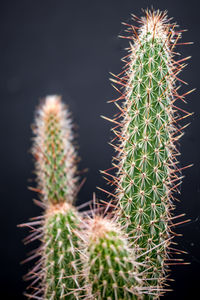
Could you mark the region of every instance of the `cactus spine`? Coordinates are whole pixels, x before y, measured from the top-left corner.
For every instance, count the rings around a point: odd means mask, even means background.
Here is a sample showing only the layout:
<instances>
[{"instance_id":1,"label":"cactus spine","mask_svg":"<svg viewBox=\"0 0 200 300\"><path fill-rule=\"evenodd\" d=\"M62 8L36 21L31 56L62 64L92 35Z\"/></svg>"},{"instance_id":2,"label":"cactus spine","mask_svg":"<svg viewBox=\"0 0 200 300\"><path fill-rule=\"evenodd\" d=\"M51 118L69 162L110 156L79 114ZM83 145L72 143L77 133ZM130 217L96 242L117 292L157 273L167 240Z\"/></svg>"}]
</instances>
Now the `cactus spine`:
<instances>
[{"instance_id":1,"label":"cactus spine","mask_svg":"<svg viewBox=\"0 0 200 300\"><path fill-rule=\"evenodd\" d=\"M130 44L129 55L123 60L127 63L125 70L119 75L114 75L113 82L120 85L124 90L120 91L120 98L110 101L115 103L120 111L119 115L110 121L117 125L113 129L117 142L113 146L118 153L114 159L113 166L118 171L114 177L106 171L102 173L112 177L112 182L116 187L115 196L119 209L119 221L126 226L128 234L136 239L135 246L136 255L149 267L149 281L157 290L157 295L144 297L148 299L158 298L164 286L164 281L168 257L168 248L173 234L170 228L172 227L171 213L174 208L172 191L176 191L180 181L180 171L177 165L177 157L180 153L177 149L175 143L182 135L182 128L179 127L178 122L181 118L177 113L178 109L174 104L177 99L183 99L183 96L178 95L176 82L183 81L176 76L185 65L181 63L186 59L175 61L173 50L181 36L181 32L176 30L176 24L170 24L165 13L146 10L146 16L140 19L136 18L139 23L139 28L128 24L129 38L134 42ZM122 106L118 103L123 100Z\"/></svg>"},{"instance_id":2,"label":"cactus spine","mask_svg":"<svg viewBox=\"0 0 200 300\"><path fill-rule=\"evenodd\" d=\"M48 96L37 112L34 130L35 136L34 140L33 153L36 159L36 170L38 181L38 191L40 192L42 201L45 207L45 212L42 219L40 231L41 233L42 246L39 251L41 258L38 265L30 272L28 277L36 278L34 282L37 283L37 288L35 294L29 297L49 300L68 299L77 299L76 293L71 293L72 289L79 288L79 284L77 278L77 273L76 262L79 257L77 249L79 247L77 231L79 230L79 225L80 221L79 216L72 204L74 201L77 186L76 167L76 154L73 143L73 135L68 112L58 96ZM40 280L40 288L38 288L38 280Z\"/></svg>"}]
</instances>

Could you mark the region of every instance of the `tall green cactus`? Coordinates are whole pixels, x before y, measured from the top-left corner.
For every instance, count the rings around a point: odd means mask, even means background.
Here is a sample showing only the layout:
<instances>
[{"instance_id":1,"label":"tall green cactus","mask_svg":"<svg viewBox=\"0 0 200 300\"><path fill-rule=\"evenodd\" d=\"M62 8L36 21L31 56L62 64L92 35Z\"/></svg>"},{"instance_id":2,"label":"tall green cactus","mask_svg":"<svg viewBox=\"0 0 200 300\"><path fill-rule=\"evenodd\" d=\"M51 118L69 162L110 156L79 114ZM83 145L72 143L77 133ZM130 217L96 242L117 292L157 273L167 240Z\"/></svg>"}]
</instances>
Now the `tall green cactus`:
<instances>
[{"instance_id":1,"label":"tall green cactus","mask_svg":"<svg viewBox=\"0 0 200 300\"><path fill-rule=\"evenodd\" d=\"M76 167L76 154L73 143L73 134L68 112L58 96L48 96L37 111L35 125L33 128L35 135L33 149L33 154L36 160L36 172L38 180L38 190L41 195L42 202L45 207L45 212L41 224L41 228L39 229L42 245L37 255L42 256L37 267L37 265L29 272L28 277L35 279L31 286L35 292L30 297L38 299L39 295L43 299L49 300L70 299L77 299L77 294L70 291L79 288L79 283L77 277L77 271L76 262L79 257L77 249L79 247L77 231L79 231L80 219L78 213L72 205L75 199L77 186ZM37 225L38 221L31 223ZM36 283L36 288L33 283Z\"/></svg>"},{"instance_id":2,"label":"tall green cactus","mask_svg":"<svg viewBox=\"0 0 200 300\"><path fill-rule=\"evenodd\" d=\"M146 16L140 19L136 18L139 23L139 27L127 24L128 38L134 42L130 44L129 55L123 60L127 63L125 69L120 75L114 76L113 82L119 84L123 90L119 90L120 98L110 101L115 103L120 111L119 116L109 120L117 125L112 129L116 137L113 147L118 153L113 162L113 167L117 169L116 176L104 170L104 174L112 177L112 184L116 187L115 196L119 209L119 221L126 226L127 232L136 239L135 246L136 255L141 256L141 260L149 267L149 281L157 290L157 296L144 296L148 299L157 298L163 289L167 269L168 251L170 240L173 235L171 228L173 224L171 214L174 208L172 191L177 191L177 187L180 183L180 170L177 165L177 157L179 153L175 143L182 135L182 129L177 122L182 118L177 112L182 110L175 105L175 100L185 97L178 95L176 82L183 82L177 76L184 66L182 62L186 59L175 61L175 54L174 49L181 35L181 31L177 31L177 24L170 24L165 13L146 10ZM123 99L122 106L118 103Z\"/></svg>"}]
</instances>

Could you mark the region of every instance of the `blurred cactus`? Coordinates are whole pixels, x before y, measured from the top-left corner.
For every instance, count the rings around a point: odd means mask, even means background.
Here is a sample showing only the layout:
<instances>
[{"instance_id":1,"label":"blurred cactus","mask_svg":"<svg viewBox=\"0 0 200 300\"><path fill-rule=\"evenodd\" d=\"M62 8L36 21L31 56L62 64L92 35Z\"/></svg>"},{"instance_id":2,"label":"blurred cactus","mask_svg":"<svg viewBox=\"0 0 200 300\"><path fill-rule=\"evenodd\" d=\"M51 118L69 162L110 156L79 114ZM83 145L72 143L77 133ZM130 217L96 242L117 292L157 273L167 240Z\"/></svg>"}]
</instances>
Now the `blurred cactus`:
<instances>
[{"instance_id":1,"label":"blurred cactus","mask_svg":"<svg viewBox=\"0 0 200 300\"><path fill-rule=\"evenodd\" d=\"M35 126L32 128L35 135L34 144L32 151L36 161L36 170L38 182L38 188L41 192L42 200L50 202L53 204L64 202L72 203L74 200L74 196L76 192L77 186L76 168L77 158L73 143L73 137L71 121L68 111L59 96L47 96L45 101L37 111L36 115Z\"/></svg>"},{"instance_id":2,"label":"blurred cactus","mask_svg":"<svg viewBox=\"0 0 200 300\"><path fill-rule=\"evenodd\" d=\"M36 282L37 286L36 292L29 298L38 298L50 300L65 299L77 299L76 293L71 293L72 290L79 287L76 274L77 274L76 260L79 258L78 250L78 235L80 220L79 216L76 210L72 205L76 196L78 179L76 176L76 164L77 160L76 153L74 146L73 135L68 111L61 101L60 97L56 96L48 96L37 111L35 123L33 130L35 135L33 149L33 154L36 160L36 171L38 182L38 188L45 211L44 215L40 224L39 235L42 245L36 255L41 257L39 262L28 275L27 279L34 278L34 283L30 286L35 289L34 285ZM30 223L33 225L38 225L38 221Z\"/></svg>"}]
</instances>

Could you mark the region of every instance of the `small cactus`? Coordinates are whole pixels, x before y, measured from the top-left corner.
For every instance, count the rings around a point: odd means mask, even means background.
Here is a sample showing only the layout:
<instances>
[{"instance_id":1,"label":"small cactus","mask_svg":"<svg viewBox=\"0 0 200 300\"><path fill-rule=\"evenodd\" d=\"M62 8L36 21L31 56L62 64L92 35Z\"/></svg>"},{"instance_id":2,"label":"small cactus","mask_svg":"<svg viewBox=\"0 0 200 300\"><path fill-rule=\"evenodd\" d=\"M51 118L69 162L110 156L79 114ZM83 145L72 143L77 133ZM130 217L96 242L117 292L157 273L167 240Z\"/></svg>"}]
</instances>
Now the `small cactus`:
<instances>
[{"instance_id":1,"label":"small cactus","mask_svg":"<svg viewBox=\"0 0 200 300\"><path fill-rule=\"evenodd\" d=\"M173 199L173 191L178 191L177 187L181 184L180 170L177 165L177 158L180 153L175 144L183 134L178 122L181 118L178 112L183 112L185 118L189 114L176 106L174 102L180 99L184 100L184 95L179 95L177 91L179 86L177 83L182 82L177 76L184 67L184 62L187 58L176 61L174 49L182 33L177 28L177 24L170 24L165 12L147 10L145 17L138 19L139 27L127 24L128 38L134 43L130 43L129 54L122 60L126 62L125 70L119 75L114 75L113 82L120 85L123 91L117 89L120 93L120 97L113 101L120 110L119 116L109 120L115 124L113 131L116 136L113 147L119 153L114 159L113 166L117 171L115 176L106 171L102 172L112 178L112 183L116 188L114 197L119 208L119 222L126 227L127 232L137 240L134 245L136 256L142 256L139 260L144 262L149 269L149 281L157 290L157 296L147 296L148 299L160 297L159 296L164 287L169 256L168 251L171 239L173 235L172 229L172 212L174 208ZM118 104L123 100L122 105Z\"/></svg>"},{"instance_id":2,"label":"small cactus","mask_svg":"<svg viewBox=\"0 0 200 300\"><path fill-rule=\"evenodd\" d=\"M86 294L86 299L107 300L130 299L139 299L138 297L140 293L140 279L137 272L137 265L133 252L129 246L128 240L124 233L114 221L104 217L96 216L94 218L88 221L88 226L84 240L82 259L83 263L83 270L85 270L85 285L84 289Z\"/></svg>"}]
</instances>

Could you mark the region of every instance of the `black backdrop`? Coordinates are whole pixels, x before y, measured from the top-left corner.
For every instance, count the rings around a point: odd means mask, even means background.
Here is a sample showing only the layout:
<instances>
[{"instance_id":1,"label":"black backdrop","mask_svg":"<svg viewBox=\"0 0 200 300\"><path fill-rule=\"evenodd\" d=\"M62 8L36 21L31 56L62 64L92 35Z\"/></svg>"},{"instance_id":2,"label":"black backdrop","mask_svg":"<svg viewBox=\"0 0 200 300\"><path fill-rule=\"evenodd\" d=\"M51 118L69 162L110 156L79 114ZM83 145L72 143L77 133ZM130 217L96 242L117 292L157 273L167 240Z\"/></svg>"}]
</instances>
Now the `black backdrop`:
<instances>
[{"instance_id":1,"label":"black backdrop","mask_svg":"<svg viewBox=\"0 0 200 300\"><path fill-rule=\"evenodd\" d=\"M199 59L200 22L198 1L192 0L155 1L131 0L74 1L60 0L55 1L21 0L17 1L1 0L0 5L0 101L1 169L0 173L1 195L1 257L0 282L2 286L0 295L1 299L23 299L23 291L25 287L22 276L28 268L19 264L25 257L30 247L25 247L20 240L27 235L25 230L15 228L17 224L27 221L31 217L41 214L41 209L35 206L31 199L37 196L27 189L27 185L31 185L34 177L32 173L33 167L32 157L29 152L31 145L31 132L30 125L33 119L33 113L39 98L49 94L62 94L64 102L68 103L78 129L79 153L81 157L80 169L88 168L87 180L79 195L79 203L89 200L97 186L107 187L98 170L109 168L113 152L108 143L110 139L110 124L100 118L100 115L112 116L115 111L114 105L105 103L116 95L108 80L110 71L116 73L120 72L122 65L120 58L125 55L124 48L128 45L127 41L118 38L118 34L123 32L122 21L130 21L130 12L141 16L141 8L153 6L162 10L167 9L170 17L173 16L182 29L188 28L188 32L184 33L183 41L194 41L194 45L180 47L179 51L185 56L192 55L189 65L180 77L189 83L189 88L198 87L199 73L200 64ZM199 144L199 99L198 90L192 94L188 96L188 105L182 108L195 112L194 116L190 117L191 125L186 129L185 134L181 141L181 166L194 162L194 166L184 172L185 177L181 190L180 201L177 205L177 213L185 212L192 222L175 229L179 233L183 233L183 238L177 238L179 248L189 253L184 260L191 261L190 265L172 267L172 277L176 280L170 284L174 291L166 295L164 299L197 299L199 287L200 245L200 207L199 194L200 190L198 150ZM106 197L98 192L99 196Z\"/></svg>"}]
</instances>

